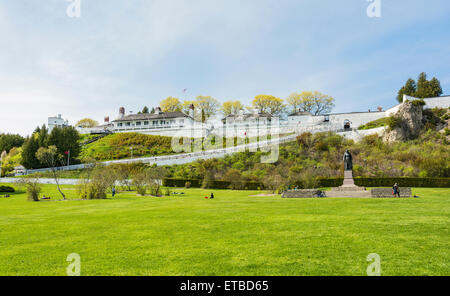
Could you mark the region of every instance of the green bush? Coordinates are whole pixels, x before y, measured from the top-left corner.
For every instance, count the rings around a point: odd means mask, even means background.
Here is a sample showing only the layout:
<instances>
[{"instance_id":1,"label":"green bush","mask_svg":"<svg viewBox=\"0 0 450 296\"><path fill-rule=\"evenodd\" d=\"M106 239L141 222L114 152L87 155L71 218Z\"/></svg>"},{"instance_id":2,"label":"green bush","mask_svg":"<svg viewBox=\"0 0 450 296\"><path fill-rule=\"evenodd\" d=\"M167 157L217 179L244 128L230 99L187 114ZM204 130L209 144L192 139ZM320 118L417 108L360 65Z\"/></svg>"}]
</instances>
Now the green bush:
<instances>
[{"instance_id":1,"label":"green bush","mask_svg":"<svg viewBox=\"0 0 450 296\"><path fill-rule=\"evenodd\" d=\"M388 116L386 123L388 126L390 130L392 130L396 128L401 127L403 121L400 117L396 116L390 116L389 118Z\"/></svg>"},{"instance_id":2,"label":"green bush","mask_svg":"<svg viewBox=\"0 0 450 296\"><path fill-rule=\"evenodd\" d=\"M14 193L15 191L16 190L12 187L8 186L0 186L0 193Z\"/></svg>"},{"instance_id":3,"label":"green bush","mask_svg":"<svg viewBox=\"0 0 450 296\"><path fill-rule=\"evenodd\" d=\"M422 106L426 105L425 101L422 99L417 99L410 102L415 106Z\"/></svg>"}]
</instances>

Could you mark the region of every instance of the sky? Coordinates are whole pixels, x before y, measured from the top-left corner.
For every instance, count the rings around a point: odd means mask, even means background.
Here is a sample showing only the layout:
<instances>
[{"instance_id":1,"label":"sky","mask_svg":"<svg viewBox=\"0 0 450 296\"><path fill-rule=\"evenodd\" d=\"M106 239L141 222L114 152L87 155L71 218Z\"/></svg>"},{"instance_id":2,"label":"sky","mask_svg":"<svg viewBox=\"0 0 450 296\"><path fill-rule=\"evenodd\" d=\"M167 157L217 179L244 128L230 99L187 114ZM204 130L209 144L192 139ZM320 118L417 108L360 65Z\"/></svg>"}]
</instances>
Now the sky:
<instances>
[{"instance_id":1,"label":"sky","mask_svg":"<svg viewBox=\"0 0 450 296\"><path fill-rule=\"evenodd\" d=\"M380 106L387 108L396 104L396 93L409 77L416 78L421 71L439 79L445 94L450 94L450 0L381 0L381 17L368 17L367 8L371 3L366 0L132 0L80 0L80 17L69 17L67 10L71 0L18 0L10 1L2 0L0 4L0 132L30 134L39 125L46 123L48 117L60 114L72 124L87 116L102 122L105 115L116 119L120 106L136 113L145 106L156 107L165 97L172 96L189 101L200 95L210 95L222 102L229 100L239 100L248 106L257 94L270 94L284 99L292 92L316 90L334 97L336 106L332 112L366 111Z\"/></svg>"}]
</instances>

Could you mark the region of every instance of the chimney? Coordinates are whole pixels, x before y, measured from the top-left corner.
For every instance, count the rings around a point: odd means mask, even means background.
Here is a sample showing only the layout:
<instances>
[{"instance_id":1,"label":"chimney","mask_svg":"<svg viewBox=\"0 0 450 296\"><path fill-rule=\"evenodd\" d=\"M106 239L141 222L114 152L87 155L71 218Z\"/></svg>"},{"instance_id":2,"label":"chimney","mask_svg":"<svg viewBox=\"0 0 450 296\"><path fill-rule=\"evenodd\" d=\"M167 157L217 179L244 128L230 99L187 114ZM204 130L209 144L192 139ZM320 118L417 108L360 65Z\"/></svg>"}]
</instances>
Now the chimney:
<instances>
[{"instance_id":1,"label":"chimney","mask_svg":"<svg viewBox=\"0 0 450 296\"><path fill-rule=\"evenodd\" d=\"M61 119L62 115L60 114L58 114L58 118Z\"/></svg>"},{"instance_id":2,"label":"chimney","mask_svg":"<svg viewBox=\"0 0 450 296\"><path fill-rule=\"evenodd\" d=\"M189 116L193 118L194 118L194 114L195 108L194 104L191 104L189 107Z\"/></svg>"},{"instance_id":3,"label":"chimney","mask_svg":"<svg viewBox=\"0 0 450 296\"><path fill-rule=\"evenodd\" d=\"M124 107L120 107L119 112L119 118L123 118L125 115L125 108Z\"/></svg>"},{"instance_id":4,"label":"chimney","mask_svg":"<svg viewBox=\"0 0 450 296\"><path fill-rule=\"evenodd\" d=\"M109 116L105 116L104 119L104 123L107 124L109 123Z\"/></svg>"},{"instance_id":5,"label":"chimney","mask_svg":"<svg viewBox=\"0 0 450 296\"><path fill-rule=\"evenodd\" d=\"M160 107L156 107L155 112L157 114L161 114L162 112L162 111Z\"/></svg>"}]
</instances>

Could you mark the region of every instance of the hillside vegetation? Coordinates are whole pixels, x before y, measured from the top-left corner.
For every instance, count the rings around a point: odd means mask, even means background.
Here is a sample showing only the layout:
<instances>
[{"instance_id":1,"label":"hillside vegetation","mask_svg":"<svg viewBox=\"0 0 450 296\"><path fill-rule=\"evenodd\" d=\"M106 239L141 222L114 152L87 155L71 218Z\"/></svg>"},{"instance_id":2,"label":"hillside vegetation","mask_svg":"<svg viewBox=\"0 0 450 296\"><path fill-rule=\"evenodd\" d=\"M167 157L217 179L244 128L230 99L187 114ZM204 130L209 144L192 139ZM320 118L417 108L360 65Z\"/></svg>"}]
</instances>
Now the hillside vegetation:
<instances>
[{"instance_id":1,"label":"hillside vegetation","mask_svg":"<svg viewBox=\"0 0 450 296\"><path fill-rule=\"evenodd\" d=\"M348 148L353 153L354 175L358 177L426 177L443 178L450 177L450 146L445 134L430 129L422 132L418 139L402 142L386 143L377 135L369 136L357 143L332 133L303 134L298 137L296 142L288 143L280 147L278 162L271 164L261 164L261 152L252 153L248 152L235 153L224 158L198 161L193 163L169 167L169 177L184 179L201 179L206 187L215 180L226 180L234 182L256 182L263 183L271 188L285 188L300 181L311 187L316 186L317 179L321 177L343 177L343 164L342 159L344 151Z\"/></svg>"},{"instance_id":2,"label":"hillside vegetation","mask_svg":"<svg viewBox=\"0 0 450 296\"><path fill-rule=\"evenodd\" d=\"M81 159L88 158L92 158L98 160L109 160L122 159L131 157L131 147L132 149L133 157L139 157L154 156L172 154L173 152L171 148L171 138L167 137L141 134L135 133L118 133L109 135L94 142L83 146L80 156Z\"/></svg>"}]
</instances>

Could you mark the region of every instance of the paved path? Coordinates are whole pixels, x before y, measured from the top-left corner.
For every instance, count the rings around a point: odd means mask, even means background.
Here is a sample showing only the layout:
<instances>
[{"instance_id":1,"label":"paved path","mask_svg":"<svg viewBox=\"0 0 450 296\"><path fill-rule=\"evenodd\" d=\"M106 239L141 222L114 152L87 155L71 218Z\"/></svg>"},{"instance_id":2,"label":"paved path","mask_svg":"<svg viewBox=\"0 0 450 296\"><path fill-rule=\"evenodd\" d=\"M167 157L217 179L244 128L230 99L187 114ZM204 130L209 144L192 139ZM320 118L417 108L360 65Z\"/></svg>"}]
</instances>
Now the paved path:
<instances>
[{"instance_id":1,"label":"paved path","mask_svg":"<svg viewBox=\"0 0 450 296\"><path fill-rule=\"evenodd\" d=\"M60 179L59 182L60 185L77 185L77 184L79 180L77 179ZM21 180L19 179L21 178L0 178L0 183L9 183L7 184L15 183ZM56 183L54 179L44 178L40 178L39 181L40 184L51 184L55 185Z\"/></svg>"}]
</instances>

